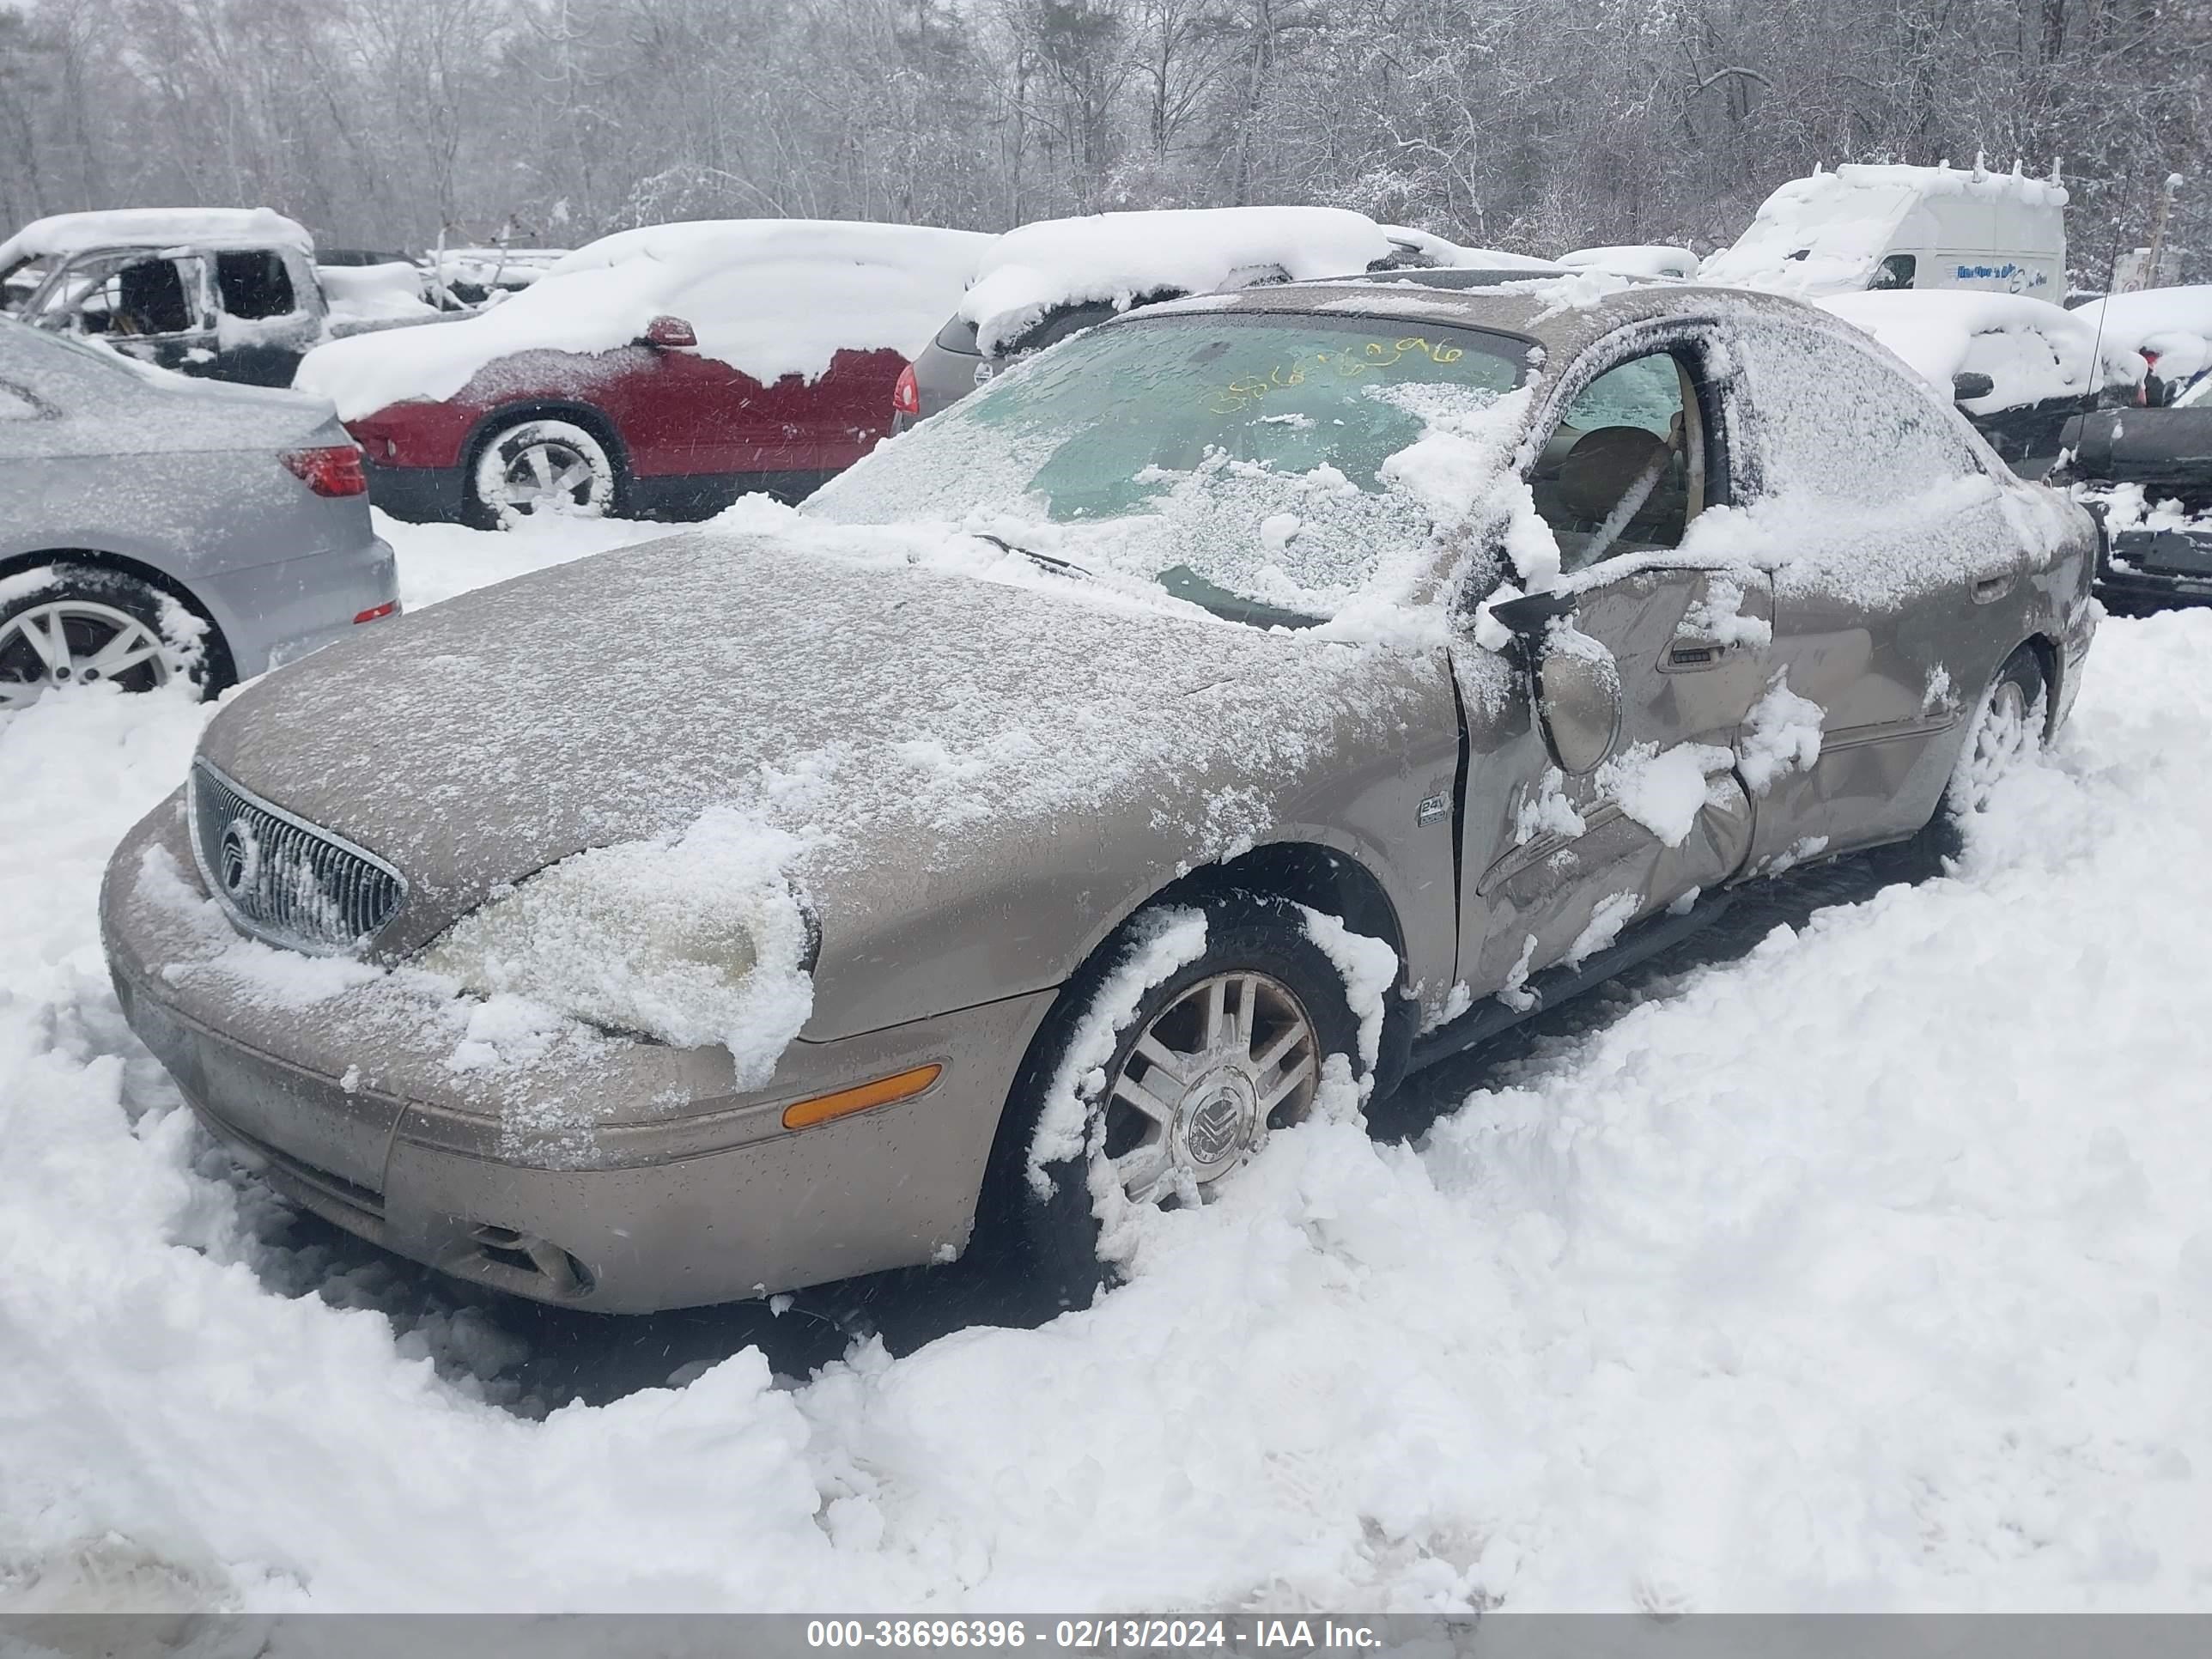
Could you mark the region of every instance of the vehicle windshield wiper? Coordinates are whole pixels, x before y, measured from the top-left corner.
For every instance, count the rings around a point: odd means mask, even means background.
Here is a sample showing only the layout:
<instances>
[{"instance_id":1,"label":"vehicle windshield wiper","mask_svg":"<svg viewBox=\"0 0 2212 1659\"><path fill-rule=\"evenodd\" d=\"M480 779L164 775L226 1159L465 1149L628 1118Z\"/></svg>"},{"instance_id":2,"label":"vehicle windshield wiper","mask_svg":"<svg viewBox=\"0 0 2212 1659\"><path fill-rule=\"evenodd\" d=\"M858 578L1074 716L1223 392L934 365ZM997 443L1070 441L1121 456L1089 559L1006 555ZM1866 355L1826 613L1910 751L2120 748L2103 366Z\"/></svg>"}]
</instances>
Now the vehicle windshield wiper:
<instances>
[{"instance_id":1,"label":"vehicle windshield wiper","mask_svg":"<svg viewBox=\"0 0 2212 1659\"><path fill-rule=\"evenodd\" d=\"M973 538L988 543L1004 550L1025 557L1041 568L1060 574L1091 579L1094 574L1080 565L1014 543L994 534L970 532Z\"/></svg>"},{"instance_id":2,"label":"vehicle windshield wiper","mask_svg":"<svg viewBox=\"0 0 2212 1659\"><path fill-rule=\"evenodd\" d=\"M1161 570L1152 580L1170 595L1199 605L1223 618L1263 629L1276 627L1300 630L1318 626L1327 618L1265 603L1219 586L1182 563Z\"/></svg>"}]
</instances>

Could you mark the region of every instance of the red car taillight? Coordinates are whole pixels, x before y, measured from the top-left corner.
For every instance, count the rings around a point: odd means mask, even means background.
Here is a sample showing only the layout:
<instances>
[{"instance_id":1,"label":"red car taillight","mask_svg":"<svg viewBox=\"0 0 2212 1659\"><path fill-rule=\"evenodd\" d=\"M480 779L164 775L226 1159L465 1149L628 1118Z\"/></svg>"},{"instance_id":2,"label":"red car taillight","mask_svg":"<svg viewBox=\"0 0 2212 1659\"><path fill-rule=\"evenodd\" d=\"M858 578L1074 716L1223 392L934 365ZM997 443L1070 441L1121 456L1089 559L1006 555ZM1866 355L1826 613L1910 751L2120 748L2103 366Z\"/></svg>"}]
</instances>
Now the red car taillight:
<instances>
[{"instance_id":1,"label":"red car taillight","mask_svg":"<svg viewBox=\"0 0 2212 1659\"><path fill-rule=\"evenodd\" d=\"M368 484L360 450L353 443L287 452L279 458L287 470L308 484L314 494L329 497L344 497L366 494Z\"/></svg>"},{"instance_id":2,"label":"red car taillight","mask_svg":"<svg viewBox=\"0 0 2212 1659\"><path fill-rule=\"evenodd\" d=\"M895 385L893 401L895 412L913 416L920 416L919 388L913 366L909 363L902 368Z\"/></svg>"}]
</instances>

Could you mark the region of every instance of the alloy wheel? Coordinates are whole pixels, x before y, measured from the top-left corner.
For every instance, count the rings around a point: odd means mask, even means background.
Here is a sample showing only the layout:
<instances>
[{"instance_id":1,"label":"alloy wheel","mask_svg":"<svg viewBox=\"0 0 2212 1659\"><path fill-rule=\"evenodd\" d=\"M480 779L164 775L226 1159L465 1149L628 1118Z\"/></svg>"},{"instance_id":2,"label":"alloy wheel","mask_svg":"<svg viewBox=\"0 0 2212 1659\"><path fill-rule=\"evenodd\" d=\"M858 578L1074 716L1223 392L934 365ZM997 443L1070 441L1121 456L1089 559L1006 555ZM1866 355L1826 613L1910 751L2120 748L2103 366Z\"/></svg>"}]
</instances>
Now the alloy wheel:
<instances>
[{"instance_id":1,"label":"alloy wheel","mask_svg":"<svg viewBox=\"0 0 2212 1659\"><path fill-rule=\"evenodd\" d=\"M597 499L599 477L591 460L577 448L560 440L549 438L532 441L507 456L499 490L500 499L509 510L524 516L561 514L599 516L604 507Z\"/></svg>"},{"instance_id":2,"label":"alloy wheel","mask_svg":"<svg viewBox=\"0 0 2212 1659\"><path fill-rule=\"evenodd\" d=\"M65 598L32 606L0 622L0 709L27 706L53 686L118 682L127 690L147 690L168 681L173 667L169 647L150 626L128 611L89 599Z\"/></svg>"},{"instance_id":3,"label":"alloy wheel","mask_svg":"<svg viewBox=\"0 0 2212 1659\"><path fill-rule=\"evenodd\" d=\"M1273 1128L1297 1121L1310 1110L1319 1080L1318 1042L1313 1022L1297 996L1279 980L1258 972L1231 970L1194 982L1147 1022L1113 1074L1105 1096L1104 1153L1126 1194L1139 1205L1206 1195L1212 1183L1242 1163Z\"/></svg>"}]
</instances>

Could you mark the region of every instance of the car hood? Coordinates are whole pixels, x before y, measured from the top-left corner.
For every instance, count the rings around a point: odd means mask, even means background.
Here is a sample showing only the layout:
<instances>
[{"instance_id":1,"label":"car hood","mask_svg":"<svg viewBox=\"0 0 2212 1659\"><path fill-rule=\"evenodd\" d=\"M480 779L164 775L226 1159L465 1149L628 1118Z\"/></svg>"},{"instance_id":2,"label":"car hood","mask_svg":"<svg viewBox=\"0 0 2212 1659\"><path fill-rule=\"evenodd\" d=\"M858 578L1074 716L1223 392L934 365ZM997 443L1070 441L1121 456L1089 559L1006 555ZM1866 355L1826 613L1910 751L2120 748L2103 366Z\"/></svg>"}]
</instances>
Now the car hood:
<instances>
[{"instance_id":1,"label":"car hood","mask_svg":"<svg viewBox=\"0 0 2212 1659\"><path fill-rule=\"evenodd\" d=\"M910 562L888 536L876 557L830 554L764 537L695 532L589 558L458 598L319 653L244 691L208 728L202 753L240 784L391 860L410 884L406 904L376 946L387 957L414 950L506 884L584 848L679 833L711 808L734 809L787 833L799 850L787 871L817 902L830 954L850 915L925 900L933 881L980 860L1082 860L1085 836L1135 823L1171 873L1265 839L1284 793L1304 787L1349 744L1385 749L1441 695L1442 653L1340 643L1114 603Z\"/></svg>"}]
</instances>

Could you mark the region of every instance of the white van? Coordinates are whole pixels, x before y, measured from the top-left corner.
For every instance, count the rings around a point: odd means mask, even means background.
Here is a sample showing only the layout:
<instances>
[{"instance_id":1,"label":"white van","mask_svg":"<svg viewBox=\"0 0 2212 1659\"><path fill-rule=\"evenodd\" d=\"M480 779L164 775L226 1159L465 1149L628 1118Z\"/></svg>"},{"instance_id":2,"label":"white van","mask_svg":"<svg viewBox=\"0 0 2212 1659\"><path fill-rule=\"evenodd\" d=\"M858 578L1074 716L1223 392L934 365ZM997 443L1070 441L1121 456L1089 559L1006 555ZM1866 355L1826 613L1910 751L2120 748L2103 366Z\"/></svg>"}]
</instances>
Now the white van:
<instances>
[{"instance_id":1,"label":"white van","mask_svg":"<svg viewBox=\"0 0 2212 1659\"><path fill-rule=\"evenodd\" d=\"M2010 173L1893 165L1846 165L1779 186L1762 206L1753 223L1733 246L1712 254L1700 267L1700 281L1814 295L1865 290L1961 289L2024 295L2060 304L2067 289L2063 210L2069 197L2062 185Z\"/></svg>"}]
</instances>

